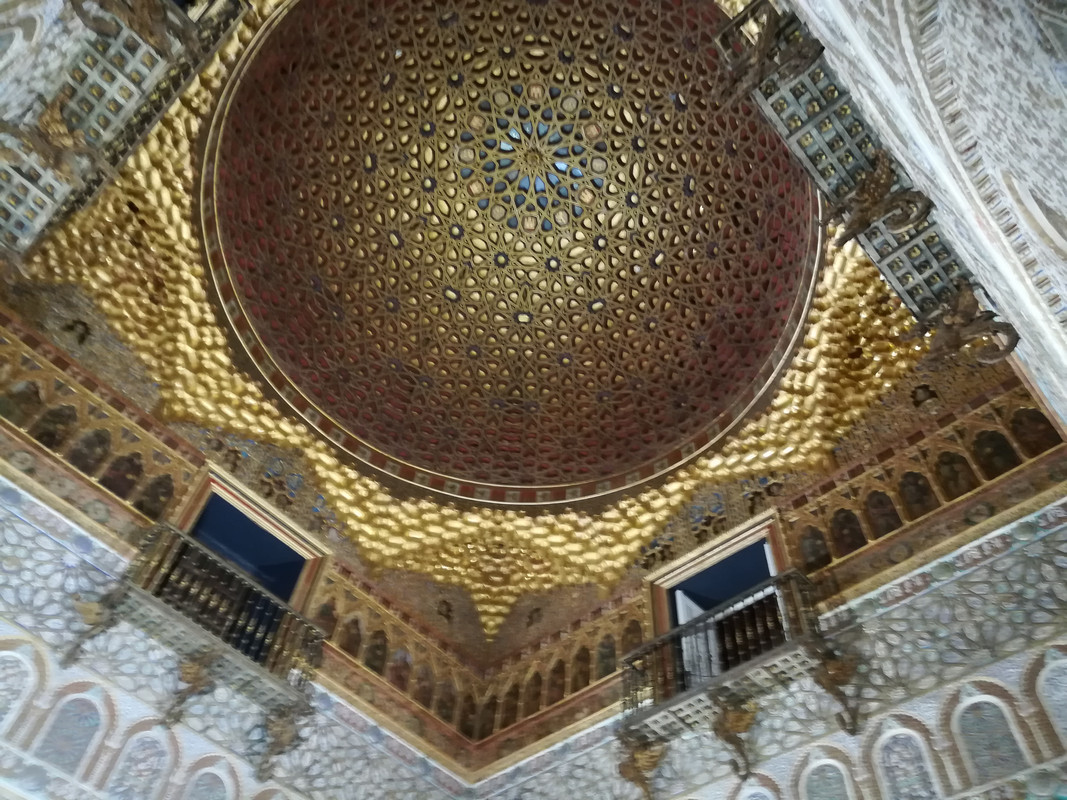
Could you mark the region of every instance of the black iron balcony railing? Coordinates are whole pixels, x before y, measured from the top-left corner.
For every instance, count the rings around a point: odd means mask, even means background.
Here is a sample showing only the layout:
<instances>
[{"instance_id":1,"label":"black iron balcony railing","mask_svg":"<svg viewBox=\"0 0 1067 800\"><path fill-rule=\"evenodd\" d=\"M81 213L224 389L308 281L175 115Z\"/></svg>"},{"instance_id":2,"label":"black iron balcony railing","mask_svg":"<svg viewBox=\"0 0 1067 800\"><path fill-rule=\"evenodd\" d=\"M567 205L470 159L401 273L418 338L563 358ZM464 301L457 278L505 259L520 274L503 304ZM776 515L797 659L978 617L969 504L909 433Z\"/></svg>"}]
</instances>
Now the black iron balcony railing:
<instances>
[{"instance_id":1,"label":"black iron balcony railing","mask_svg":"<svg viewBox=\"0 0 1067 800\"><path fill-rule=\"evenodd\" d=\"M812 584L800 572L790 571L774 577L733 599L646 643L623 658L625 707L632 715L643 714L695 690L711 689L720 684L750 683L749 692L770 681L776 685L787 683L795 676L790 674L789 661L772 667L777 657L800 647L817 633L816 617L813 610L814 592ZM768 668L766 675L747 675L761 668Z\"/></svg>"},{"instance_id":2,"label":"black iron balcony railing","mask_svg":"<svg viewBox=\"0 0 1067 800\"><path fill-rule=\"evenodd\" d=\"M126 577L129 585L152 596L291 685L305 682L313 669L321 665L323 634L282 600L256 584L254 580L182 532L168 525L157 525L148 531L142 541L141 552Z\"/></svg>"}]
</instances>

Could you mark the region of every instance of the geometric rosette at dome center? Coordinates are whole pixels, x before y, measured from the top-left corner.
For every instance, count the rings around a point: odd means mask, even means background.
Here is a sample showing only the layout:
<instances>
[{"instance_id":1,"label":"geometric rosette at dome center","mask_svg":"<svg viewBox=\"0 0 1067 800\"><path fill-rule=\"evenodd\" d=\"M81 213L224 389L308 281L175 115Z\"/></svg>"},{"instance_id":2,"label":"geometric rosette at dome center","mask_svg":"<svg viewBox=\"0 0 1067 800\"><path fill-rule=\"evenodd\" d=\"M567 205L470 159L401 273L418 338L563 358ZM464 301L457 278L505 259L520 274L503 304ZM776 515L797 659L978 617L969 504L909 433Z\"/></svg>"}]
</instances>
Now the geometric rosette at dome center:
<instances>
[{"instance_id":1,"label":"geometric rosette at dome center","mask_svg":"<svg viewBox=\"0 0 1067 800\"><path fill-rule=\"evenodd\" d=\"M770 391L799 334L820 252L816 194L803 172L752 103L719 106L725 80L712 39L725 18L713 3L502 2L409 0L374 6L301 1L270 23L228 84L209 142L203 209L211 268L229 318L262 374L312 427L367 464L436 491L495 503L545 504L612 494L663 474L709 448Z\"/></svg>"}]
</instances>

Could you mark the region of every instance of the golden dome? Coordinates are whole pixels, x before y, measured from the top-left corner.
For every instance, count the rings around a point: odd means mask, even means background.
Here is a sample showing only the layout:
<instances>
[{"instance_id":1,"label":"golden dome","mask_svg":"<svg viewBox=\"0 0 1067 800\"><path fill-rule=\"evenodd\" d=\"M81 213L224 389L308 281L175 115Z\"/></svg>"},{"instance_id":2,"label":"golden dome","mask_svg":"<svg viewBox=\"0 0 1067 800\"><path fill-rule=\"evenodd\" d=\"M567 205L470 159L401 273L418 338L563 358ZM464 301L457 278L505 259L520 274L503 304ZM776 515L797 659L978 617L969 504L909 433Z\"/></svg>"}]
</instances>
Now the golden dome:
<instances>
[{"instance_id":1,"label":"golden dome","mask_svg":"<svg viewBox=\"0 0 1067 800\"><path fill-rule=\"evenodd\" d=\"M436 491L490 502L545 504L614 493L656 477L707 450L763 397L791 352L805 310L819 249L815 192L776 134L749 103L720 106L720 72L711 36L723 20L715 4L694 0L676 3L522 2L412 0L359 6L303 0L278 17L239 66L216 115L208 151L203 210L211 268L228 316L262 374L312 427L368 465Z\"/></svg>"}]
</instances>

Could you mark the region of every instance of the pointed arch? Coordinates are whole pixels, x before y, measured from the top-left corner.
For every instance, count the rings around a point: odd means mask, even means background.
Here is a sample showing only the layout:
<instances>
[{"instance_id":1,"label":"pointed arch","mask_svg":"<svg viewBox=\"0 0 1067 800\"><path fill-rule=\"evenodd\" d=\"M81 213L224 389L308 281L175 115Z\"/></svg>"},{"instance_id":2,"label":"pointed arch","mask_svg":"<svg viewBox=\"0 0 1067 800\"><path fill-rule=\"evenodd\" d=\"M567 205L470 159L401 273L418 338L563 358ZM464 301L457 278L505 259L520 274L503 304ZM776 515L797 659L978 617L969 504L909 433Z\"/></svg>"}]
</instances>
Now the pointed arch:
<instances>
[{"instance_id":1,"label":"pointed arch","mask_svg":"<svg viewBox=\"0 0 1067 800\"><path fill-rule=\"evenodd\" d=\"M546 705L552 705L562 700L566 692L566 664L561 658L555 662L549 674L547 684Z\"/></svg>"},{"instance_id":2,"label":"pointed arch","mask_svg":"<svg viewBox=\"0 0 1067 800\"><path fill-rule=\"evenodd\" d=\"M383 674L386 663L388 643L386 634L384 630L376 630L369 637L363 660L366 667L371 670L379 674Z\"/></svg>"},{"instance_id":3,"label":"pointed arch","mask_svg":"<svg viewBox=\"0 0 1067 800\"><path fill-rule=\"evenodd\" d=\"M456 690L452 681L446 679L438 682L436 689L436 698L435 712L441 719L450 724L454 722L456 707Z\"/></svg>"},{"instance_id":4,"label":"pointed arch","mask_svg":"<svg viewBox=\"0 0 1067 800\"><path fill-rule=\"evenodd\" d=\"M472 740L476 739L477 727L477 720L478 710L476 700L472 694L467 693L464 697L460 707L459 721L457 727L461 735Z\"/></svg>"},{"instance_id":5,"label":"pointed arch","mask_svg":"<svg viewBox=\"0 0 1067 800\"><path fill-rule=\"evenodd\" d=\"M621 643L622 653L625 655L640 647L643 640L643 633L640 621L636 619L630 619L623 630Z\"/></svg>"},{"instance_id":6,"label":"pointed arch","mask_svg":"<svg viewBox=\"0 0 1067 800\"><path fill-rule=\"evenodd\" d=\"M40 389L36 381L22 380L11 385L0 398L0 415L7 419L14 425L21 428L25 427L40 410L43 406Z\"/></svg>"},{"instance_id":7,"label":"pointed arch","mask_svg":"<svg viewBox=\"0 0 1067 800\"><path fill-rule=\"evenodd\" d=\"M875 538L880 538L902 527L903 522L894 502L886 492L876 490L868 493L864 503L864 511L869 528Z\"/></svg>"},{"instance_id":8,"label":"pointed arch","mask_svg":"<svg viewBox=\"0 0 1067 800\"><path fill-rule=\"evenodd\" d=\"M434 686L434 676L431 668L426 664L421 664L416 667L415 672L414 688L412 696L415 701L425 708L429 709L433 706Z\"/></svg>"},{"instance_id":9,"label":"pointed arch","mask_svg":"<svg viewBox=\"0 0 1067 800\"><path fill-rule=\"evenodd\" d=\"M571 677L571 692L579 691L589 685L591 670L591 655L588 647L582 645L575 654L572 664Z\"/></svg>"},{"instance_id":10,"label":"pointed arch","mask_svg":"<svg viewBox=\"0 0 1067 800\"><path fill-rule=\"evenodd\" d=\"M508 727L517 723L519 714L520 688L516 682L510 686L503 699L501 713L499 729L503 730Z\"/></svg>"},{"instance_id":11,"label":"pointed arch","mask_svg":"<svg viewBox=\"0 0 1067 800\"><path fill-rule=\"evenodd\" d=\"M522 717L525 718L537 713L541 709L542 679L540 673L535 672L528 678L523 695Z\"/></svg>"},{"instance_id":12,"label":"pointed arch","mask_svg":"<svg viewBox=\"0 0 1067 800\"><path fill-rule=\"evenodd\" d=\"M606 634L601 640L597 648L597 679L601 679L615 672L616 668L616 653L615 640L613 634Z\"/></svg>"},{"instance_id":13,"label":"pointed arch","mask_svg":"<svg viewBox=\"0 0 1067 800\"><path fill-rule=\"evenodd\" d=\"M491 695L484 703L480 711L479 716L478 732L477 739L482 740L493 734L495 727L498 704L496 695Z\"/></svg>"},{"instance_id":14,"label":"pointed arch","mask_svg":"<svg viewBox=\"0 0 1067 800\"><path fill-rule=\"evenodd\" d=\"M362 631L360 621L358 617L353 616L348 619L341 625L336 638L337 646L342 650L355 658L359 657L362 640Z\"/></svg>"}]
</instances>

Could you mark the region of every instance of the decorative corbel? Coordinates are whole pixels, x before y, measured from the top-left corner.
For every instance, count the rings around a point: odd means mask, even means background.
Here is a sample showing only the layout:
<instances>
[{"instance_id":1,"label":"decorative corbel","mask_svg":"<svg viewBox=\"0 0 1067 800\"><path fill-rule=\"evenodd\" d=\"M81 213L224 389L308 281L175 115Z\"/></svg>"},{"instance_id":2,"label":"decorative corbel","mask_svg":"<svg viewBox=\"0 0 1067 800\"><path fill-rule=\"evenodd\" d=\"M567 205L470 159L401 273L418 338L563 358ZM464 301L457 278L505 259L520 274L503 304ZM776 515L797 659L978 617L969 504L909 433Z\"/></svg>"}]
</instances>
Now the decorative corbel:
<instances>
[{"instance_id":1,"label":"decorative corbel","mask_svg":"<svg viewBox=\"0 0 1067 800\"><path fill-rule=\"evenodd\" d=\"M87 628L78 635L61 657L60 663L63 668L72 666L78 659L84 646L89 640L110 628L118 621L117 609L126 595L125 585L120 584L102 595L95 601L86 600L78 593L71 595L73 606Z\"/></svg>"},{"instance_id":2,"label":"decorative corbel","mask_svg":"<svg viewBox=\"0 0 1067 800\"><path fill-rule=\"evenodd\" d=\"M995 311L981 309L973 287L967 280L960 278L955 283L956 292L933 313L927 322L916 329L915 335L926 335L932 324L936 324L928 352L930 357L936 360L949 358L959 354L964 347L974 342L984 340L986 344L974 354L975 360L983 364L992 364L1004 360L1014 351L1020 340L1019 334L1009 322L997 320Z\"/></svg>"},{"instance_id":3,"label":"decorative corbel","mask_svg":"<svg viewBox=\"0 0 1067 800\"><path fill-rule=\"evenodd\" d=\"M897 175L890 158L883 150L877 150L873 157L874 168L861 176L856 187L830 214L830 219L840 219L847 213L848 218L834 240L836 245L841 246L854 239L882 219L891 233L901 233L923 222L932 210L932 203L923 193L912 189L893 190Z\"/></svg>"},{"instance_id":4,"label":"decorative corbel","mask_svg":"<svg viewBox=\"0 0 1067 800\"><path fill-rule=\"evenodd\" d=\"M850 683L856 674L860 659L855 654L837 651L826 647L813 653L817 665L812 676L818 685L840 704L843 710L836 715L836 719L842 730L852 736L858 735L861 724L858 697L854 698L844 692L844 687Z\"/></svg>"},{"instance_id":5,"label":"decorative corbel","mask_svg":"<svg viewBox=\"0 0 1067 800\"><path fill-rule=\"evenodd\" d=\"M75 13L85 26L98 35L112 40L119 35L122 29L117 20L144 39L146 43L164 58L172 58L174 54L169 36L173 34L179 39L183 47L194 56L200 54L200 44L193 22L181 25L179 30L175 31L169 17L165 0L93 0L101 11L111 15L114 19L99 16L84 0L71 0Z\"/></svg>"},{"instance_id":6,"label":"decorative corbel","mask_svg":"<svg viewBox=\"0 0 1067 800\"><path fill-rule=\"evenodd\" d=\"M730 36L752 21L759 27L758 37L743 59L734 62L729 69L730 88L722 101L730 105L747 97L773 75L777 75L780 83L790 83L812 66L824 51L822 44L815 39L800 35L798 31L788 39L782 40L783 19L770 0L755 0L723 29L716 40L721 55L727 58L731 56Z\"/></svg>"},{"instance_id":7,"label":"decorative corbel","mask_svg":"<svg viewBox=\"0 0 1067 800\"><path fill-rule=\"evenodd\" d=\"M643 742L631 736L620 735L619 739L626 753L626 757L620 764L618 768L619 774L625 779L639 788L642 792L644 800L654 800L651 785L651 777L666 752L666 744Z\"/></svg>"},{"instance_id":8,"label":"decorative corbel","mask_svg":"<svg viewBox=\"0 0 1067 800\"><path fill-rule=\"evenodd\" d=\"M219 654L211 648L205 648L192 657L182 660L179 665L178 680L186 685L174 693L170 704L162 717L162 724L169 728L178 723L184 714L185 704L192 698L211 690L214 686L215 680L211 673L211 666L219 659Z\"/></svg>"},{"instance_id":9,"label":"decorative corbel","mask_svg":"<svg viewBox=\"0 0 1067 800\"><path fill-rule=\"evenodd\" d=\"M29 148L45 167L54 172L72 185L79 185L81 181L71 157L78 156L87 158L93 168L111 172L111 167L99 151L88 144L84 132L79 129L71 129L62 115L63 106L72 98L73 88L68 86L50 100L38 94L37 102L43 107L33 125L19 125L6 120L0 120L0 133L10 136ZM4 158L15 162L13 156L18 155L17 161L21 162L23 156L5 147Z\"/></svg>"},{"instance_id":10,"label":"decorative corbel","mask_svg":"<svg viewBox=\"0 0 1067 800\"><path fill-rule=\"evenodd\" d=\"M731 762L731 766L743 782L751 775L751 763L743 735L751 729L758 711L758 706L752 701L742 703L735 699L713 691L708 695L718 710L712 723L712 731L733 753L735 757Z\"/></svg>"},{"instance_id":11,"label":"decorative corbel","mask_svg":"<svg viewBox=\"0 0 1067 800\"><path fill-rule=\"evenodd\" d=\"M266 715L264 722L266 737L266 745L256 765L256 778L263 783L272 776L273 763L276 758L294 748L300 743L299 724L300 720L311 712L311 705L307 701L283 706Z\"/></svg>"}]
</instances>

